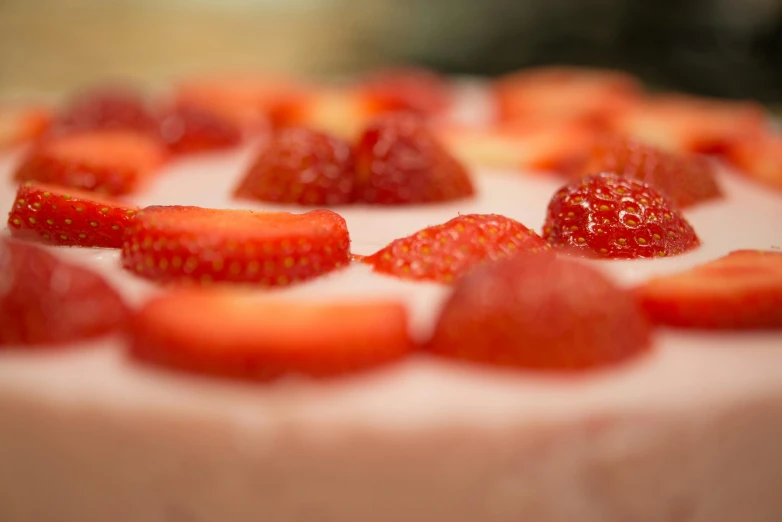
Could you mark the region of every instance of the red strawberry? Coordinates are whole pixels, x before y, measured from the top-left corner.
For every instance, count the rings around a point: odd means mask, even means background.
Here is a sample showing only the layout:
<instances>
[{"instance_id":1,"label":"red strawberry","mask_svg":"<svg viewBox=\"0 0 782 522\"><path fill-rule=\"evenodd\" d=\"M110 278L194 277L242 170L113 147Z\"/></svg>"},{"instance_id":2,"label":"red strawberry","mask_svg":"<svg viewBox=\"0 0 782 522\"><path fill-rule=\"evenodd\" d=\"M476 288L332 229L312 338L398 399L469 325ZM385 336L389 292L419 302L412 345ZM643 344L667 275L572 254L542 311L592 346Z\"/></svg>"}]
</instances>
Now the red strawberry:
<instances>
[{"instance_id":1,"label":"red strawberry","mask_svg":"<svg viewBox=\"0 0 782 522\"><path fill-rule=\"evenodd\" d=\"M637 180L604 173L586 177L572 182L556 192L549 203L546 222L544 226L544 238L557 247L570 249L579 255L592 256L603 258L645 258L680 254L698 246L700 242L691 226L667 199L654 188Z\"/></svg>"},{"instance_id":2,"label":"red strawberry","mask_svg":"<svg viewBox=\"0 0 782 522\"><path fill-rule=\"evenodd\" d=\"M431 352L444 357L482 364L509 368L554 371L575 371L599 368L620 362L647 351L651 344L651 327L631 293L617 287L597 270L573 261L557 260L552 256L520 256L483 266L458 282L441 312L429 345Z\"/></svg>"},{"instance_id":3,"label":"red strawberry","mask_svg":"<svg viewBox=\"0 0 782 522\"><path fill-rule=\"evenodd\" d=\"M97 87L80 93L70 100L59 114L55 116L51 130L53 134L102 130L115 130L134 131L157 137L158 125L156 117L140 93L128 86L111 86Z\"/></svg>"},{"instance_id":4,"label":"red strawberry","mask_svg":"<svg viewBox=\"0 0 782 522\"><path fill-rule=\"evenodd\" d=\"M52 139L31 150L18 169L14 178L18 181L37 181L114 195L128 194L137 190L164 161L166 154L158 142L137 133L120 131L101 131L95 132L73 134Z\"/></svg>"},{"instance_id":5,"label":"red strawberry","mask_svg":"<svg viewBox=\"0 0 782 522\"><path fill-rule=\"evenodd\" d=\"M769 135L758 139L751 139L740 141L731 146L726 153L726 159L744 174L758 182L782 191L782 136L774 135Z\"/></svg>"},{"instance_id":6,"label":"red strawberry","mask_svg":"<svg viewBox=\"0 0 782 522\"><path fill-rule=\"evenodd\" d=\"M655 187L671 199L673 203L682 208L704 201L720 197L721 193L715 177L714 170L709 162L702 157L669 153L657 148L632 139L613 137L601 141L593 148L591 157L581 174L586 175L602 172L610 172L641 181Z\"/></svg>"},{"instance_id":7,"label":"red strawberry","mask_svg":"<svg viewBox=\"0 0 782 522\"><path fill-rule=\"evenodd\" d=\"M354 182L353 156L350 145L339 139L311 130L300 128L290 128L279 131L261 152L235 191L236 197L283 203L296 203L304 205L337 205L349 203L353 200Z\"/></svg>"},{"instance_id":8,"label":"red strawberry","mask_svg":"<svg viewBox=\"0 0 782 522\"><path fill-rule=\"evenodd\" d=\"M407 68L401 68L378 71L364 78L359 85L359 91L376 105L380 111L411 111L423 116L440 114L447 109L451 101L450 87L447 81L438 75L425 69Z\"/></svg>"},{"instance_id":9,"label":"red strawberry","mask_svg":"<svg viewBox=\"0 0 782 522\"><path fill-rule=\"evenodd\" d=\"M7 238L0 238L0 343L0 347L65 343L88 339L119 331L125 328L129 313L121 298L107 282L97 274L83 267L66 263L39 247Z\"/></svg>"},{"instance_id":10,"label":"red strawberry","mask_svg":"<svg viewBox=\"0 0 782 522\"><path fill-rule=\"evenodd\" d=\"M614 115L621 112L636 102L640 96L641 89L639 83L633 78L621 72L573 67L543 67L524 70L501 78L493 84L500 118L504 121L537 119L558 120L567 120L576 119L601 124L608 122Z\"/></svg>"},{"instance_id":11,"label":"red strawberry","mask_svg":"<svg viewBox=\"0 0 782 522\"><path fill-rule=\"evenodd\" d=\"M396 240L363 261L372 265L375 271L410 279L438 281L448 283L468 272L482 262L499 259L522 252L533 253L543 253L551 250L548 244L534 232L515 220L499 215L462 215L443 224L426 228L408 237Z\"/></svg>"},{"instance_id":12,"label":"red strawberry","mask_svg":"<svg viewBox=\"0 0 782 522\"><path fill-rule=\"evenodd\" d=\"M37 139L45 132L49 125L51 116L49 111L45 108L32 106L9 106L7 107L0 107L0 149L19 145Z\"/></svg>"},{"instance_id":13,"label":"red strawberry","mask_svg":"<svg viewBox=\"0 0 782 522\"><path fill-rule=\"evenodd\" d=\"M160 132L162 139L172 153L179 154L184 154L232 148L240 144L242 140L242 134L239 127L234 123L219 116L201 109L182 105L174 107L160 116Z\"/></svg>"},{"instance_id":14,"label":"red strawberry","mask_svg":"<svg viewBox=\"0 0 782 522\"><path fill-rule=\"evenodd\" d=\"M403 204L441 202L470 197L474 194L474 188L466 170L440 143L426 126L417 117L400 113L381 118L367 128L361 138L356 149L357 199L370 203L383 204Z\"/></svg>"},{"instance_id":15,"label":"red strawberry","mask_svg":"<svg viewBox=\"0 0 782 522\"><path fill-rule=\"evenodd\" d=\"M106 198L102 198L92 193L64 189L58 186L27 182L19 187L14 205L9 215L8 224L13 236L22 239L28 239L58 245L93 247L121 248L124 231L137 211L136 207Z\"/></svg>"},{"instance_id":16,"label":"red strawberry","mask_svg":"<svg viewBox=\"0 0 782 522\"><path fill-rule=\"evenodd\" d=\"M741 250L677 274L655 278L640 286L636 291L642 305L651 318L657 323L679 327L709 329L751 329L782 328L782 252Z\"/></svg>"},{"instance_id":17,"label":"red strawberry","mask_svg":"<svg viewBox=\"0 0 782 522\"><path fill-rule=\"evenodd\" d=\"M327 210L317 210L302 214L205 209L197 207L164 206L144 208L133 220L125 236L122 254L123 266L143 277L163 282L192 281L207 283L212 281L258 283L266 286L287 284L319 276L348 263L350 241L345 221L340 215Z\"/></svg>"},{"instance_id":18,"label":"red strawberry","mask_svg":"<svg viewBox=\"0 0 782 522\"><path fill-rule=\"evenodd\" d=\"M144 362L169 368L202 374L250 380L269 380L291 374L302 374L315 377L324 377L364 370L398 360L412 351L413 345L408 335L406 309L396 302L374 301L355 303L328 303L285 301L263 301L249 294L223 290L190 289L177 291L153 300L142 309L134 322L131 352L135 358Z\"/></svg>"}]
</instances>

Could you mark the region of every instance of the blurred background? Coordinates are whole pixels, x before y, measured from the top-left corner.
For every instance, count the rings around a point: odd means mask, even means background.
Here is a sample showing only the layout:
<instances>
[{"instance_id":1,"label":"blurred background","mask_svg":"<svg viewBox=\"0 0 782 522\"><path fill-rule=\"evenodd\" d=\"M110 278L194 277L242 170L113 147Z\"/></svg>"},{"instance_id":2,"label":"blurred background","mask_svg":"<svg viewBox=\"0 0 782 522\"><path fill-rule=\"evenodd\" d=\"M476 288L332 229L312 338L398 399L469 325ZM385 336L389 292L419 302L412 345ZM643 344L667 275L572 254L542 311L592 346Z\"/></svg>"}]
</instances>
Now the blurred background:
<instances>
[{"instance_id":1,"label":"blurred background","mask_svg":"<svg viewBox=\"0 0 782 522\"><path fill-rule=\"evenodd\" d=\"M635 73L654 87L732 98L754 98L773 106L782 104L782 0L254 0L0 0L0 96L11 97L53 94L104 78L129 79L152 85L197 72L254 69L328 77L349 74L388 64L413 63L449 73L476 75L496 75L526 66L552 63L617 67Z\"/></svg>"}]
</instances>

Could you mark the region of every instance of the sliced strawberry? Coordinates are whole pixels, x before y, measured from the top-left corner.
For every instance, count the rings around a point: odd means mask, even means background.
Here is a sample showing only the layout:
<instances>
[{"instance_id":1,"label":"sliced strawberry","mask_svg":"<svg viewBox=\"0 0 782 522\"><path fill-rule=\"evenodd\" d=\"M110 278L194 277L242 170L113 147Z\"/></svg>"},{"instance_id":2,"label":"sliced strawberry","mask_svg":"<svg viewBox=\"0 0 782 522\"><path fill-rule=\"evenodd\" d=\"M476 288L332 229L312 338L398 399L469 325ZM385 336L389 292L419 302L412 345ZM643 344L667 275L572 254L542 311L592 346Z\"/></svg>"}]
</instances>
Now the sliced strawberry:
<instances>
[{"instance_id":1,"label":"sliced strawberry","mask_svg":"<svg viewBox=\"0 0 782 522\"><path fill-rule=\"evenodd\" d=\"M583 256L606 258L644 258L677 255L697 247L700 243L693 229L671 202L654 188L640 181L613 174L604 173L590 176L570 183L556 192L549 203L543 237L555 246Z\"/></svg>"},{"instance_id":2,"label":"sliced strawberry","mask_svg":"<svg viewBox=\"0 0 782 522\"><path fill-rule=\"evenodd\" d=\"M452 94L449 83L443 78L431 71L415 68L400 68L377 71L369 75L360 82L358 88L381 112L410 111L423 116L433 116L443 113L451 103Z\"/></svg>"},{"instance_id":3,"label":"sliced strawberry","mask_svg":"<svg viewBox=\"0 0 782 522\"><path fill-rule=\"evenodd\" d=\"M630 292L618 288L597 270L573 261L557 260L550 256L520 256L482 266L458 282L441 312L429 345L432 353L457 360L508 368L567 372L601 368L629 359L651 349L651 329L648 321Z\"/></svg>"},{"instance_id":4,"label":"sliced strawberry","mask_svg":"<svg viewBox=\"0 0 782 522\"><path fill-rule=\"evenodd\" d=\"M472 182L464 166L450 154L421 120L411 115L399 113L380 118L365 130L355 150L357 196L358 200L378 204L401 204L442 202L471 197L474 193Z\"/></svg>"},{"instance_id":5,"label":"sliced strawberry","mask_svg":"<svg viewBox=\"0 0 782 522\"><path fill-rule=\"evenodd\" d=\"M714 170L711 164L703 158L695 155L670 153L636 140L620 137L611 137L598 142L592 151L591 157L586 166L582 171L583 176L607 171L638 180L653 186L670 198L678 207L683 208L701 202L720 197L721 192L716 180Z\"/></svg>"},{"instance_id":6,"label":"sliced strawberry","mask_svg":"<svg viewBox=\"0 0 782 522\"><path fill-rule=\"evenodd\" d=\"M353 198L355 176L351 146L340 139L316 131L300 128L288 128L278 131L261 151L235 191L236 197L282 203L296 203L304 205L339 205L351 202Z\"/></svg>"},{"instance_id":7,"label":"sliced strawberry","mask_svg":"<svg viewBox=\"0 0 782 522\"><path fill-rule=\"evenodd\" d=\"M645 310L655 322L676 327L707 329L751 329L782 328L782 252L742 250L674 275L663 276L650 280L635 290Z\"/></svg>"},{"instance_id":8,"label":"sliced strawberry","mask_svg":"<svg viewBox=\"0 0 782 522\"><path fill-rule=\"evenodd\" d=\"M50 123L51 117L49 110L42 107L26 106L14 106L0 107L0 149L20 145L35 140L45 133Z\"/></svg>"},{"instance_id":9,"label":"sliced strawberry","mask_svg":"<svg viewBox=\"0 0 782 522\"><path fill-rule=\"evenodd\" d=\"M758 182L777 189L782 189L782 137L775 135L769 135L758 139L750 139L739 141L729 148L725 155L728 162L738 169L744 174Z\"/></svg>"},{"instance_id":10,"label":"sliced strawberry","mask_svg":"<svg viewBox=\"0 0 782 522\"><path fill-rule=\"evenodd\" d=\"M245 293L222 290L191 289L178 291L153 300L142 309L134 322L131 353L137 360L168 368L215 376L264 381L292 374L322 377L355 372L390 363L412 352L413 344L408 336L406 310L400 303L373 301L350 303L329 303L286 301L264 301Z\"/></svg>"},{"instance_id":11,"label":"sliced strawberry","mask_svg":"<svg viewBox=\"0 0 782 522\"><path fill-rule=\"evenodd\" d=\"M0 237L0 342L0 347L66 343L88 339L123 330L129 318L129 312L121 298L107 282L97 274L83 267L66 263L39 247L10 239Z\"/></svg>"},{"instance_id":12,"label":"sliced strawberry","mask_svg":"<svg viewBox=\"0 0 782 522\"><path fill-rule=\"evenodd\" d=\"M494 168L504 168L556 172L568 174L578 171L582 168L595 141L597 134L593 127L579 122L554 122L496 126L487 128L448 126L440 126L437 130L438 137L453 154L466 164Z\"/></svg>"},{"instance_id":13,"label":"sliced strawberry","mask_svg":"<svg viewBox=\"0 0 782 522\"><path fill-rule=\"evenodd\" d=\"M93 193L67 189L57 186L31 182L26 182L18 188L15 202L8 217L8 225L13 236L22 239L33 240L56 245L92 247L121 248L124 231L137 211L136 207L106 198L102 198Z\"/></svg>"},{"instance_id":14,"label":"sliced strawberry","mask_svg":"<svg viewBox=\"0 0 782 522\"><path fill-rule=\"evenodd\" d=\"M16 172L15 179L19 181L37 181L114 195L126 194L136 191L165 160L165 152L158 142L137 133L120 131L96 131L98 132L79 133L51 139L30 151Z\"/></svg>"},{"instance_id":15,"label":"sliced strawberry","mask_svg":"<svg viewBox=\"0 0 782 522\"><path fill-rule=\"evenodd\" d=\"M172 153L179 154L184 154L226 149L238 146L242 140L242 132L236 124L215 114L195 107L177 106L167 111L160 116L160 132L162 139Z\"/></svg>"},{"instance_id":16,"label":"sliced strawberry","mask_svg":"<svg viewBox=\"0 0 782 522\"><path fill-rule=\"evenodd\" d=\"M500 119L506 121L531 119L565 120L576 119L601 124L606 122L616 114L631 106L639 99L641 90L639 83L633 78L621 72L573 67L540 67L521 71L501 78L494 83L494 90Z\"/></svg>"},{"instance_id":17,"label":"sliced strawberry","mask_svg":"<svg viewBox=\"0 0 782 522\"><path fill-rule=\"evenodd\" d=\"M409 279L434 281L448 283L470 271L477 265L484 262L504 258L521 252L532 253L550 252L550 246L534 232L515 220L499 215L461 215L443 224L426 228L410 236L396 240L378 252L364 259L375 271Z\"/></svg>"},{"instance_id":18,"label":"sliced strawberry","mask_svg":"<svg viewBox=\"0 0 782 522\"><path fill-rule=\"evenodd\" d=\"M132 87L116 85L116 86L98 86L80 93L73 97L55 117L52 123L51 134L56 134L102 130L118 130L139 132L153 137L157 137L158 129L157 119L144 97Z\"/></svg>"},{"instance_id":19,"label":"sliced strawberry","mask_svg":"<svg viewBox=\"0 0 782 522\"><path fill-rule=\"evenodd\" d=\"M736 142L757 137L768 131L765 114L761 107L751 102L733 102L713 100L681 95L667 95L649 99L645 103L639 104L616 118L613 125L615 130L622 134L632 136L642 141L671 151L713 154L722 154Z\"/></svg>"},{"instance_id":20,"label":"sliced strawberry","mask_svg":"<svg viewBox=\"0 0 782 522\"><path fill-rule=\"evenodd\" d=\"M207 283L212 281L258 283L266 286L283 285L316 277L348 264L350 240L345 220L336 213L326 210L317 210L302 214L205 209L197 207L164 206L144 208L133 220L125 236L122 254L123 266L143 277L161 282L192 281Z\"/></svg>"}]
</instances>

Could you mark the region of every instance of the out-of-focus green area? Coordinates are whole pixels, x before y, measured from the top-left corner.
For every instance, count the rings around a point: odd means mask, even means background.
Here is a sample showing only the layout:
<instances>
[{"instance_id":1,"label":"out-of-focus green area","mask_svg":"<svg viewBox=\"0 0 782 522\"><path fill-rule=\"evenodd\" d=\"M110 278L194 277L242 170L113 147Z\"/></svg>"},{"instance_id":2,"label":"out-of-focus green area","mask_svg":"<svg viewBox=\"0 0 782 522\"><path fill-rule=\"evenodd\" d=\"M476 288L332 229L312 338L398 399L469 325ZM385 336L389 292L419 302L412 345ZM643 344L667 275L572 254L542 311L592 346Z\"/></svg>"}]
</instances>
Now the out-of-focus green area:
<instances>
[{"instance_id":1,"label":"out-of-focus green area","mask_svg":"<svg viewBox=\"0 0 782 522\"><path fill-rule=\"evenodd\" d=\"M429 0L63 0L0 0L0 93L4 96L57 92L108 77L130 79L155 85L179 76L206 71L256 69L316 75L342 75L390 63L410 62L460 74L499 74L527 65L562 63L616 67L634 72L652 84L710 95L755 98L774 103L782 102L782 2L776 0Z\"/></svg>"}]
</instances>

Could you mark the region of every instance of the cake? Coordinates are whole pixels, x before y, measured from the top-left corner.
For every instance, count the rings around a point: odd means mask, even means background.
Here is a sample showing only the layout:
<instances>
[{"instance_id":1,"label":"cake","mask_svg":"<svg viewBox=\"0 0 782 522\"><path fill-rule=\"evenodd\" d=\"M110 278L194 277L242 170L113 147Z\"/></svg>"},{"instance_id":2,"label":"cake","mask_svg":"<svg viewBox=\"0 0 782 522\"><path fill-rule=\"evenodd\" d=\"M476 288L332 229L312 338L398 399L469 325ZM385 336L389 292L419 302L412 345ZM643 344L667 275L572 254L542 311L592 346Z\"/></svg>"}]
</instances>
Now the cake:
<instances>
[{"instance_id":1,"label":"cake","mask_svg":"<svg viewBox=\"0 0 782 522\"><path fill-rule=\"evenodd\" d=\"M307 339L319 337L298 307L344 310L328 318L336 332L352 331L345 313L387 350L367 368L355 361L324 379L285 373L247 372L245 366L185 368L126 339L139 334L110 326L93 335L46 344L48 332L33 332L45 341L0 344L0 519L4 522L242 522L246 521L423 522L774 522L782 520L782 330L782 285L776 251L782 244L777 224L782 216L782 169L773 160L778 137L761 132L754 105L695 103L699 118L664 117L627 77L556 68L456 90L448 111L425 115L448 154L448 179L467 171L471 186L427 193L431 201L384 201L377 190L357 202L332 206L258 200L259 186L236 190L259 163L266 142L286 125L312 125L348 141L382 112L424 109L400 102L371 80L367 99L337 88L327 90L331 109L336 91L343 101L335 119L317 110L321 90L277 90L272 104L267 83L255 91L267 103L259 118L248 118L246 98L219 93L199 98L198 110L168 126L180 130L165 154L136 147L145 120L137 114L74 121L59 115L33 138L23 124L27 149L15 143L0 156L0 207L11 211L3 241L50 253L70 267L83 267L117 291L123 304L102 300L87 319L139 314L152 301L178 291L183 296L151 333L165 350L164 334L208 338L209 328L240 324L227 307L212 302L201 276L182 290L144 264L136 271L132 236L157 219L150 206L307 212L326 206L343 218L350 236L350 265L274 281L251 280L248 299L275 304L247 326L249 331ZM503 261L464 267L439 279L418 265L400 263L421 278L371 266L373 255L427 228L459 217L497 215L529 228L542 252L520 257L522 263L572 263L614 287L625 311L628 288L644 289L661 308L650 307L649 347L629 346L630 355L609 361L597 346L597 362L575 370L559 359L539 369L524 355L503 365L473 347L421 349L438 326L438 316L469 278L490 277ZM705 160L715 176L695 204L683 196L674 207L698 237L683 252L650 259L583 258L579 237L544 229L553 195L567 186L577 191L587 165L566 139L574 133L601 137L613 125L644 143L608 170L644 170L636 184L668 191L676 175L698 180ZM53 247L57 238L21 233L12 220L29 205L17 196L26 181L81 195L110 212L123 233L68 238L69 244L104 248ZM63 140L78 140L104 160L135 166L134 175L106 185L100 175L44 179L22 167ZM762 262L751 252L718 273L727 279L695 280L685 271L737 251L764 251ZM391 91L419 101L421 80L380 75ZM0 295L7 297L13 287L7 245L0 261ZM540 87L565 74L568 86L559 103L534 103L559 91ZM214 311L183 326L180 307ZM395 327L368 326L374 305ZM202 140L216 113L225 128ZM682 305L699 290L709 298L694 308ZM198 214L205 237L212 232L210 218ZM6 316L1 322L6 336L15 327ZM56 280L65 292L75 277ZM757 292L734 300L747 285ZM204 295L213 308L195 308ZM685 273L685 280L655 279ZM403 303L405 317L389 310ZM332 162L342 149L331 143ZM638 157L656 160L639 168ZM406 327L410 340L395 338ZM686 154L716 154L706 160ZM740 154L750 146L762 154ZM539 172L557 166L561 173ZM491 248L479 255L497 257Z\"/></svg>"}]
</instances>

